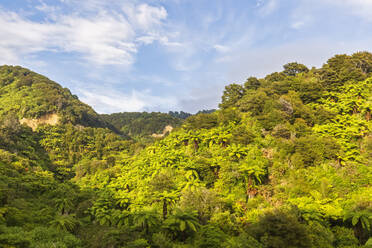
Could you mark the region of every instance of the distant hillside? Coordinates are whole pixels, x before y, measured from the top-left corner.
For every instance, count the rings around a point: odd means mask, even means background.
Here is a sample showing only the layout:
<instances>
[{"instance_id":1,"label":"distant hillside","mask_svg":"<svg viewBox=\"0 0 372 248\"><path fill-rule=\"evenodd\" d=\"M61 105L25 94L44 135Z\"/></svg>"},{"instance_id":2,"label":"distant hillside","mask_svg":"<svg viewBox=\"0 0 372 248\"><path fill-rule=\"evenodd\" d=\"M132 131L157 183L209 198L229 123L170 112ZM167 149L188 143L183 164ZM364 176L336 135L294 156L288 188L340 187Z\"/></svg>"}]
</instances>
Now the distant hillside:
<instances>
[{"instance_id":1,"label":"distant hillside","mask_svg":"<svg viewBox=\"0 0 372 248\"><path fill-rule=\"evenodd\" d=\"M199 111L194 115L183 111L177 112L169 111L168 113L152 112L151 113L145 112L127 112L108 114L102 114L101 116L103 120L112 125L115 129L119 130L123 134L131 137L140 136L149 136L153 134L162 134L164 130L167 126L171 126L173 128L180 126L184 121L190 117L200 115L198 114L203 114L214 113L215 109L209 110L203 110Z\"/></svg>"},{"instance_id":2,"label":"distant hillside","mask_svg":"<svg viewBox=\"0 0 372 248\"><path fill-rule=\"evenodd\" d=\"M155 133L162 133L165 127L169 125L173 127L181 126L182 119L173 116L169 114L157 112L153 112L149 113L145 112L122 112L124 113L105 114L101 115L102 119L114 126L118 130L123 134L131 137L140 136L149 136Z\"/></svg>"},{"instance_id":3,"label":"distant hillside","mask_svg":"<svg viewBox=\"0 0 372 248\"><path fill-rule=\"evenodd\" d=\"M201 114L207 114L212 113L216 111L216 109L208 109L206 110L201 110L199 111L195 114L188 113L183 111L177 112L179 111L169 111L168 114L174 117L182 119L186 119L191 116Z\"/></svg>"},{"instance_id":4,"label":"distant hillside","mask_svg":"<svg viewBox=\"0 0 372 248\"><path fill-rule=\"evenodd\" d=\"M91 107L79 101L78 97L72 94L67 88L63 88L58 84L41 75L24 68L17 66L6 66L0 66L0 118L11 115L16 117L20 120L27 124L34 125L38 123L46 123L50 122L57 123L70 123L93 127L109 127Z\"/></svg>"}]
</instances>

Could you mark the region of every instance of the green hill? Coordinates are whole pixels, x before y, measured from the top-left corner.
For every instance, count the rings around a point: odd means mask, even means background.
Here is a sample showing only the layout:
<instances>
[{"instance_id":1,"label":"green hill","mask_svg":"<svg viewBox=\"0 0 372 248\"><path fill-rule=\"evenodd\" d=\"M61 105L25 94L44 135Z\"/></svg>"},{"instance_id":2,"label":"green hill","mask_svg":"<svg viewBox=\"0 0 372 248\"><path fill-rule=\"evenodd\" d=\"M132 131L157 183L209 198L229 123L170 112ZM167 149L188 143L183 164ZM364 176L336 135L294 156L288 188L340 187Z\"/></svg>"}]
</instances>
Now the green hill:
<instances>
[{"instance_id":1,"label":"green hill","mask_svg":"<svg viewBox=\"0 0 372 248\"><path fill-rule=\"evenodd\" d=\"M17 66L0 66L0 118L7 116L13 115L20 119L30 119L39 120L42 122L52 117L51 122L70 123L76 125L80 125L94 127L109 127L91 107L83 103L67 89L43 76L24 68Z\"/></svg>"},{"instance_id":2,"label":"green hill","mask_svg":"<svg viewBox=\"0 0 372 248\"><path fill-rule=\"evenodd\" d=\"M101 116L105 121L113 125L116 129L121 131L124 134L131 137L138 137L149 136L153 134L158 134L162 133L165 127L169 125L174 128L180 126L182 119L174 117L170 115L165 113L155 112L150 113L142 112L125 112L123 113L105 114Z\"/></svg>"},{"instance_id":3,"label":"green hill","mask_svg":"<svg viewBox=\"0 0 372 248\"><path fill-rule=\"evenodd\" d=\"M170 134L145 145L134 140L126 140L107 129L92 127L82 127L72 120L75 112L66 109L92 108L71 100L71 94L55 85L56 91L66 92L67 105L61 108L47 104L55 99L40 100L42 104L31 105L26 114L21 107L7 106L9 101L22 98L16 94L21 90L25 95L32 85L16 87L20 79L10 82L2 76L4 98L0 98L3 116L13 113L13 118L3 118L0 124L0 245L7 247L73 247L108 248L112 247L199 248L290 248L334 248L369 247L372 241L372 116L372 53L361 52L350 55L337 55L330 59L320 68L310 68L295 62L284 65L284 70L259 79L251 77L240 84L230 84L225 88L219 110L190 116ZM172 120L166 114L122 113L102 117L129 134L142 134L131 125L140 125L149 133ZM36 118L53 112L65 117L59 126L43 125L34 131L18 122L18 118ZM42 99L43 90L32 91ZM35 104L34 98L30 98L29 103Z\"/></svg>"}]
</instances>

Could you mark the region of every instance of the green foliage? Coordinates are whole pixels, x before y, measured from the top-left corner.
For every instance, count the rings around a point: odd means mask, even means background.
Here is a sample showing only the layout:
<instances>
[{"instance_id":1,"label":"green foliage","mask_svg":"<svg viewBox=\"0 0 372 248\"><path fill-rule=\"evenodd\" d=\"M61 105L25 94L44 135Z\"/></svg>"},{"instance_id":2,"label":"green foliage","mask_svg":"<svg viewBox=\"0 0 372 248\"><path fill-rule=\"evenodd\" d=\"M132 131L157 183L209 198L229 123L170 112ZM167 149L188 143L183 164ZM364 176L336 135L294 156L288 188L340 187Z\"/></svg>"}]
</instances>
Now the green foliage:
<instances>
[{"instance_id":1,"label":"green foliage","mask_svg":"<svg viewBox=\"0 0 372 248\"><path fill-rule=\"evenodd\" d=\"M298 220L294 217L282 212L274 212L270 213L266 213L263 217L260 218L258 223L252 228L252 232L255 238L261 242L264 246L269 248L294 247L298 248L301 247L311 247L311 241L308 233L305 226L298 222Z\"/></svg>"},{"instance_id":2,"label":"green foliage","mask_svg":"<svg viewBox=\"0 0 372 248\"><path fill-rule=\"evenodd\" d=\"M182 121L181 117L174 117L174 115L157 112L148 113L144 112L125 112L123 113L116 113L108 115L106 114L100 116L107 122L111 124L124 135L128 136L133 138L148 137L155 133L156 134L162 134L164 129L168 124L174 128L181 125Z\"/></svg>"},{"instance_id":3,"label":"green foliage","mask_svg":"<svg viewBox=\"0 0 372 248\"><path fill-rule=\"evenodd\" d=\"M219 110L205 111L192 115L183 112L159 113L123 113L100 116L65 89L42 76L19 67L0 66L0 245L6 247L90 247L94 248L129 247L284 247L367 247L371 236L371 186L372 182L371 161L371 118L372 55L366 51L349 56L341 55L333 57L320 69L309 69L298 63L285 64L283 72L276 72L259 79L250 76L243 85L235 84L226 86ZM58 125L40 125L34 130L18 123L21 118L39 118L53 112L62 118ZM172 125L175 129L160 139L150 138L152 133L161 133L166 125ZM121 129L122 135L112 132Z\"/></svg>"},{"instance_id":4,"label":"green foliage","mask_svg":"<svg viewBox=\"0 0 372 248\"><path fill-rule=\"evenodd\" d=\"M51 247L64 248L77 248L82 247L82 241L77 238L73 235L69 233L53 228L40 227L36 227L30 231L27 231L21 228L17 227L5 227L1 226L0 229L0 244L4 247L21 247L40 248L47 248Z\"/></svg>"},{"instance_id":5,"label":"green foliage","mask_svg":"<svg viewBox=\"0 0 372 248\"><path fill-rule=\"evenodd\" d=\"M60 216L55 216L54 218L49 224L53 227L59 230L68 231L72 231L76 228L77 222L76 218L75 220L75 215L58 215Z\"/></svg>"},{"instance_id":6,"label":"green foliage","mask_svg":"<svg viewBox=\"0 0 372 248\"><path fill-rule=\"evenodd\" d=\"M262 248L263 246L259 242L249 235L243 232L239 236L235 237L234 236L229 239L224 245L224 247L229 248Z\"/></svg>"},{"instance_id":7,"label":"green foliage","mask_svg":"<svg viewBox=\"0 0 372 248\"><path fill-rule=\"evenodd\" d=\"M91 107L79 101L76 96L72 95L70 91L45 77L31 71L18 66L0 66L0 94L1 98L0 105L0 117L3 118L9 114L15 114L19 119L26 118L36 119L45 115L55 113L61 116L61 123L68 123L79 124L84 126L107 127L107 125Z\"/></svg>"},{"instance_id":8,"label":"green foliage","mask_svg":"<svg viewBox=\"0 0 372 248\"><path fill-rule=\"evenodd\" d=\"M343 227L335 226L337 227L332 228L332 231L335 237L334 243L334 247L340 248L343 247L357 247L358 243L358 241L354 235L353 231L350 229Z\"/></svg>"},{"instance_id":9,"label":"green foliage","mask_svg":"<svg viewBox=\"0 0 372 248\"><path fill-rule=\"evenodd\" d=\"M337 55L329 59L326 64L324 64L322 68L319 72L323 86L328 90L338 90L337 88L343 84L348 81L362 81L371 76L372 68L371 66L372 62L372 54L368 52L358 52L351 56L345 55Z\"/></svg>"},{"instance_id":10,"label":"green foliage","mask_svg":"<svg viewBox=\"0 0 372 248\"><path fill-rule=\"evenodd\" d=\"M226 235L217 227L210 225L206 225L201 228L197 235L195 243L195 247L202 248L219 248L223 247L223 244L226 238Z\"/></svg>"},{"instance_id":11,"label":"green foliage","mask_svg":"<svg viewBox=\"0 0 372 248\"><path fill-rule=\"evenodd\" d=\"M226 108L234 106L242 97L244 94L244 89L241 85L237 84L231 84L227 86L226 86L222 97L222 101L220 105L221 108Z\"/></svg>"},{"instance_id":12,"label":"green foliage","mask_svg":"<svg viewBox=\"0 0 372 248\"><path fill-rule=\"evenodd\" d=\"M296 76L296 74L301 73L305 73L309 71L309 70L305 65L297 63L298 62L291 62L293 63L289 63L283 66L284 70L283 73L288 76Z\"/></svg>"},{"instance_id":13,"label":"green foliage","mask_svg":"<svg viewBox=\"0 0 372 248\"><path fill-rule=\"evenodd\" d=\"M196 233L199 228L199 224L195 213L191 212L183 211L179 209L176 209L174 213L164 222L165 229L168 230L173 237L182 241L183 241L189 236L195 233Z\"/></svg>"}]
</instances>

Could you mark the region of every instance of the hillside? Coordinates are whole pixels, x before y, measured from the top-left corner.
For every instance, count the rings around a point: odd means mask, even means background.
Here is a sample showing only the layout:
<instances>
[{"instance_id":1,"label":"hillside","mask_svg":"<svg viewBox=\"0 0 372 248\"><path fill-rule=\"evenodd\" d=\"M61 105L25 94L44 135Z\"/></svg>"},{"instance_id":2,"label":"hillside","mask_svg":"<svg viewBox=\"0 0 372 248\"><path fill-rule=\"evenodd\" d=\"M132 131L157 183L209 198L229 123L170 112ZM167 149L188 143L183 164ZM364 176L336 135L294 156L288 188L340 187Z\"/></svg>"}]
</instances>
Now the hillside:
<instances>
[{"instance_id":1,"label":"hillside","mask_svg":"<svg viewBox=\"0 0 372 248\"><path fill-rule=\"evenodd\" d=\"M13 75L13 67L2 67L1 107L0 138L0 244L6 247L72 247L107 248L115 247L158 248L292 248L369 248L372 242L372 128L371 121L372 99L372 53L361 52L350 55L337 55L331 58L320 68L309 68L296 62L283 65L283 71L270 74L263 78L250 77L243 83L226 85L219 110L190 116L182 122L165 114L155 113L123 113L103 116L103 119L130 135L148 134L173 121L179 127L163 138L144 144L135 140L126 140L105 128L78 126L85 120L74 114L84 112L99 123L100 119L90 107L82 104L67 91L46 80L39 88L36 78L30 85L18 85L22 77ZM22 118L35 118L54 113L62 117L60 125L42 125L34 131L18 122ZM64 103L59 109L51 94L44 94L44 90L54 90ZM15 78L11 83L4 75Z\"/></svg>"},{"instance_id":2,"label":"hillside","mask_svg":"<svg viewBox=\"0 0 372 248\"><path fill-rule=\"evenodd\" d=\"M358 53L351 56L339 55L332 58L320 69L309 69L299 63L291 63L284 66L284 71L271 74L261 79L251 77L242 84L233 84L226 86L219 111L209 114L200 114L188 118L181 129L137 154L124 166L119 165L92 175L88 173L77 181L83 187L102 189L113 189L100 196L111 206L102 212L94 212L97 220L110 225L124 225L138 214L145 214L154 221L144 232L154 233L152 238L145 238L161 247L171 247L171 243L189 243L183 247L355 247L366 242L371 235L372 195L371 187L372 177L371 167L372 143L371 128L372 68L372 53ZM122 218L113 217L118 211L126 214ZM163 227L163 232L157 234L157 226ZM112 175L112 170L121 170L118 174ZM102 181L109 176L109 182ZM95 211L102 207L96 206Z\"/></svg>"},{"instance_id":3,"label":"hillside","mask_svg":"<svg viewBox=\"0 0 372 248\"><path fill-rule=\"evenodd\" d=\"M43 76L24 68L17 66L0 66L0 117L15 115L20 120L31 125L43 124L47 122L58 123L70 123L77 125L96 127L109 127L91 107L83 103L67 89Z\"/></svg>"},{"instance_id":4,"label":"hillside","mask_svg":"<svg viewBox=\"0 0 372 248\"><path fill-rule=\"evenodd\" d=\"M118 130L120 130L123 134L133 138L146 136L148 137L153 134L162 133L165 127L169 125L174 128L180 126L182 122L182 119L174 117L169 114L157 112L148 113L144 112L126 112L122 113L106 114L101 115L102 119L111 124Z\"/></svg>"}]
</instances>

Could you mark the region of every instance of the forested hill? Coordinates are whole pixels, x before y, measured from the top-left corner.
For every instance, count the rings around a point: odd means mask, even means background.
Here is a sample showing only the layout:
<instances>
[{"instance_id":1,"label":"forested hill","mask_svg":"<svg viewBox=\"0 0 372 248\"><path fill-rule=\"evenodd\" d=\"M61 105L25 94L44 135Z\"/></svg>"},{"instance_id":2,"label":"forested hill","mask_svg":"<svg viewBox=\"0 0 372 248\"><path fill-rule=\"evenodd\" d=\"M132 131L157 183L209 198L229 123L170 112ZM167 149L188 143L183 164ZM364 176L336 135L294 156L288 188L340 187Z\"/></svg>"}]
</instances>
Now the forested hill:
<instances>
[{"instance_id":1,"label":"forested hill","mask_svg":"<svg viewBox=\"0 0 372 248\"><path fill-rule=\"evenodd\" d=\"M71 94L69 90L41 75L24 68L17 66L0 66L0 117L3 118L6 116L11 117L39 120L43 122L54 116L52 122L69 123L93 127L109 127L91 107L78 100L77 96Z\"/></svg>"},{"instance_id":2,"label":"forested hill","mask_svg":"<svg viewBox=\"0 0 372 248\"><path fill-rule=\"evenodd\" d=\"M183 120L166 113L154 112L150 113L144 112L123 112L125 113L104 114L100 116L107 122L110 123L118 130L122 133L128 136L133 138L146 136L149 137L153 134L161 134L166 126L170 125L174 128L180 126Z\"/></svg>"},{"instance_id":3,"label":"forested hill","mask_svg":"<svg viewBox=\"0 0 372 248\"><path fill-rule=\"evenodd\" d=\"M181 126L185 119L194 115L181 111L169 111L169 113L151 112L152 113L144 112L127 112L108 114L102 114L101 116L106 122L111 124L118 130L123 134L129 137L136 139L150 136L153 134L162 134L166 126L170 126L174 128ZM195 115L201 114L205 114L214 113L215 109L205 110L198 111Z\"/></svg>"},{"instance_id":4,"label":"forested hill","mask_svg":"<svg viewBox=\"0 0 372 248\"><path fill-rule=\"evenodd\" d=\"M34 92L33 84L19 86L20 77L12 75L14 67L2 67L0 113L15 113L16 118L4 118L6 114L1 114L0 129L0 247L78 247L101 248L124 247L135 248L319 248L367 248L372 246L372 128L371 121L372 99L372 53L362 52L351 55L337 55L331 58L320 68L310 68L295 62L284 65L283 71L270 74L263 78L250 77L244 82L226 85L218 111L189 116L178 128L163 138L145 144L133 139L127 140L107 129L90 126L82 127L69 118L56 125L41 125L33 130L17 120L24 118L36 118L49 113L71 116L76 102L58 107L50 94L40 95L43 91L23 105L21 100ZM134 119L118 114L110 121L120 129L129 130ZM67 99L75 99L65 90L48 82L46 89L65 92ZM78 107L90 112L91 108L79 103ZM147 114L140 113L142 119L140 123L145 124ZM5 75L16 79L10 82ZM10 100L19 100L10 105Z\"/></svg>"}]
</instances>

